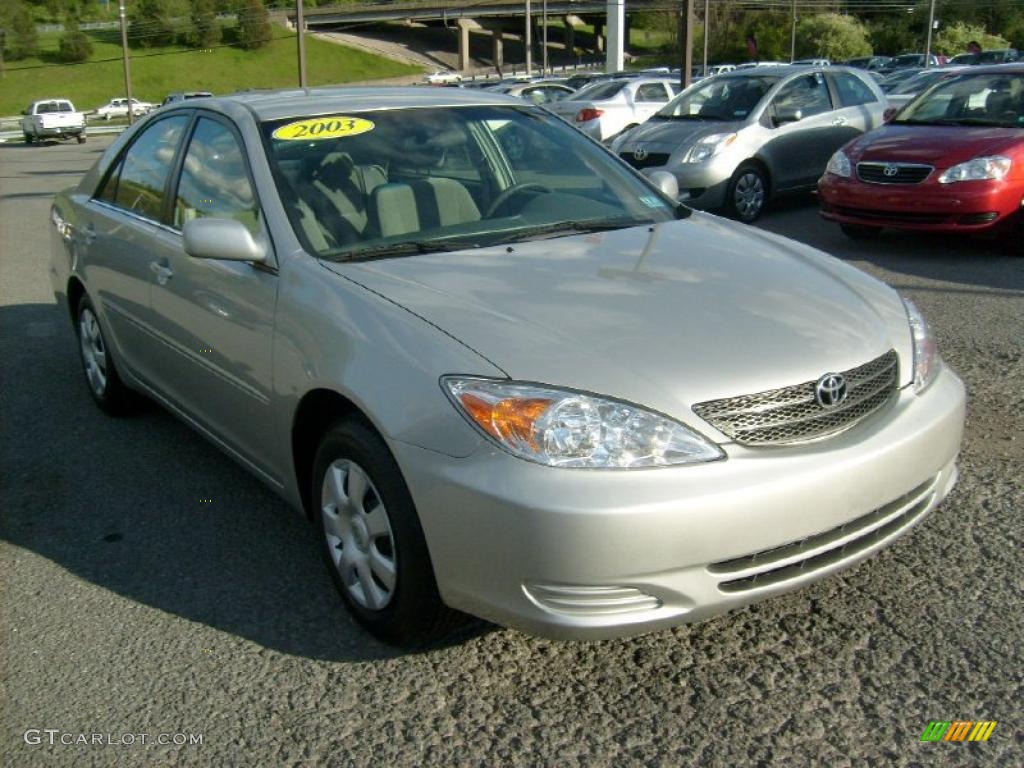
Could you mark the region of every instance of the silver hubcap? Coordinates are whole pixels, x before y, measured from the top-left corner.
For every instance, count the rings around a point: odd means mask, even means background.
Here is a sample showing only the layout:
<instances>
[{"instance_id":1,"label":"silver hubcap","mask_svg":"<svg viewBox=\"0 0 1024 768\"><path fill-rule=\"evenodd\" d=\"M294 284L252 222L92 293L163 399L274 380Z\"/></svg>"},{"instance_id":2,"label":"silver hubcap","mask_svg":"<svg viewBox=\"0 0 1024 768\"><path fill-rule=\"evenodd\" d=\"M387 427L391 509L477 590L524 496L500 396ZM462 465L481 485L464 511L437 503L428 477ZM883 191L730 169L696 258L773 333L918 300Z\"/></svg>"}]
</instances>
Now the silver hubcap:
<instances>
[{"instance_id":1,"label":"silver hubcap","mask_svg":"<svg viewBox=\"0 0 1024 768\"><path fill-rule=\"evenodd\" d=\"M324 533L333 563L348 593L360 606L378 611L388 605L394 594L397 574L395 543L388 516L380 496L364 470L350 460L340 459L331 464L323 479L321 508Z\"/></svg>"},{"instance_id":2,"label":"silver hubcap","mask_svg":"<svg viewBox=\"0 0 1024 768\"><path fill-rule=\"evenodd\" d=\"M107 358L103 338L96 318L92 310L87 308L82 311L79 322L81 352L88 382L94 393L99 396L104 395L107 382Z\"/></svg>"},{"instance_id":3,"label":"silver hubcap","mask_svg":"<svg viewBox=\"0 0 1024 768\"><path fill-rule=\"evenodd\" d=\"M765 194L763 182L757 174L748 172L740 177L735 187L734 198L736 208L743 218L749 218L756 215L764 204Z\"/></svg>"}]
</instances>

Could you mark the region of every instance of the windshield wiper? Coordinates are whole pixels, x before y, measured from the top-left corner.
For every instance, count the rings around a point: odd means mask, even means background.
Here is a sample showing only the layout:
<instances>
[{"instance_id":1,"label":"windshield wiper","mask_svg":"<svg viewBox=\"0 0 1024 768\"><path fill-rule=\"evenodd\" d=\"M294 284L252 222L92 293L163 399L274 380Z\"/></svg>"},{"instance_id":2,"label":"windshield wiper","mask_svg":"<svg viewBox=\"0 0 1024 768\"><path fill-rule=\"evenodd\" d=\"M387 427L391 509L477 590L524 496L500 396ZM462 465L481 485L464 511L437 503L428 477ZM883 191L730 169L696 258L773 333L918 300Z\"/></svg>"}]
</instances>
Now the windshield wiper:
<instances>
[{"instance_id":1,"label":"windshield wiper","mask_svg":"<svg viewBox=\"0 0 1024 768\"><path fill-rule=\"evenodd\" d=\"M560 222L517 230L501 241L504 242L521 242L563 235L588 233L621 229L654 224L653 220L624 216Z\"/></svg>"},{"instance_id":2,"label":"windshield wiper","mask_svg":"<svg viewBox=\"0 0 1024 768\"><path fill-rule=\"evenodd\" d=\"M364 261L402 256L451 251L469 247L476 247L473 243L457 242L450 240L438 240L434 241L405 241L340 251L326 254L326 258L349 262Z\"/></svg>"}]
</instances>

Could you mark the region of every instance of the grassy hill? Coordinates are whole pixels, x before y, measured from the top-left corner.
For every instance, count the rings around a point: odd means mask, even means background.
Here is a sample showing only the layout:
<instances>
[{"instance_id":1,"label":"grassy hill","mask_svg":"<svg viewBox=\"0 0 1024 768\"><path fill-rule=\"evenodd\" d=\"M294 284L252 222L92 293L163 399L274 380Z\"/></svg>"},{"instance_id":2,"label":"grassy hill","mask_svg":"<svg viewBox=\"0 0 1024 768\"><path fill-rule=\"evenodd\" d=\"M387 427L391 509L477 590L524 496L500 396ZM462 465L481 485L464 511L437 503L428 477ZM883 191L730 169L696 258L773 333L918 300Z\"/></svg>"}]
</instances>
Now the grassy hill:
<instances>
[{"instance_id":1,"label":"grassy hill","mask_svg":"<svg viewBox=\"0 0 1024 768\"><path fill-rule=\"evenodd\" d=\"M232 47L221 47L206 51L189 50L180 46L133 50L131 63L133 94L136 98L159 103L169 92L179 90L206 90L220 94L247 88L266 88L298 85L295 36L283 27L274 26L274 39L263 48L251 52ZM58 34L41 35L41 58L7 63L5 80L0 81L0 116L17 114L33 100L48 97L69 97L81 111L89 111L124 93L119 32L115 29L89 32L95 49L91 61L77 65L55 65ZM310 85L322 85L414 74L421 70L395 61L307 36L307 74ZM225 36L228 40L233 30L225 30Z\"/></svg>"}]
</instances>

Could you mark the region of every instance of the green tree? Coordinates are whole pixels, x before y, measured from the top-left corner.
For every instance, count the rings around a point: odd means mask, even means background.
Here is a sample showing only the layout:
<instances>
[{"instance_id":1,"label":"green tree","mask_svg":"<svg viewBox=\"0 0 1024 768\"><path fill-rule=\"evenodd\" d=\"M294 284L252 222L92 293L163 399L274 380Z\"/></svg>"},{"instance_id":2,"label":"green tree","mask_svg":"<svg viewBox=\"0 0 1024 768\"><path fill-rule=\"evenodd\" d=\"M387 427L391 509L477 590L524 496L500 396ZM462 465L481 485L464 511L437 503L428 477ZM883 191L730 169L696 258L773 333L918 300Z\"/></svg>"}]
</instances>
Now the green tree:
<instances>
[{"instance_id":1,"label":"green tree","mask_svg":"<svg viewBox=\"0 0 1024 768\"><path fill-rule=\"evenodd\" d=\"M248 51L254 51L270 42L270 15L262 0L246 0L245 4L238 13L238 44Z\"/></svg>"},{"instance_id":2,"label":"green tree","mask_svg":"<svg viewBox=\"0 0 1024 768\"><path fill-rule=\"evenodd\" d=\"M58 58L62 61L70 63L82 62L88 60L92 54L93 48L90 38L80 30L78 19L75 13L69 13L64 23L64 30L59 40Z\"/></svg>"},{"instance_id":3,"label":"green tree","mask_svg":"<svg viewBox=\"0 0 1024 768\"><path fill-rule=\"evenodd\" d=\"M7 31L5 37L5 58L9 60L18 60L32 57L39 54L39 42L34 20L27 6L19 0L6 8L7 23Z\"/></svg>"},{"instance_id":4,"label":"green tree","mask_svg":"<svg viewBox=\"0 0 1024 768\"><path fill-rule=\"evenodd\" d=\"M842 61L853 57L871 55L873 49L868 40L866 27L853 16L831 13L803 17L797 24L797 53L799 58L827 58L834 61Z\"/></svg>"},{"instance_id":5,"label":"green tree","mask_svg":"<svg viewBox=\"0 0 1024 768\"><path fill-rule=\"evenodd\" d=\"M139 0L134 10L128 32L129 44L133 47L140 47L145 48L167 46L173 44L175 40L175 29L172 21L174 9L163 0Z\"/></svg>"},{"instance_id":6,"label":"green tree","mask_svg":"<svg viewBox=\"0 0 1024 768\"><path fill-rule=\"evenodd\" d=\"M868 40L876 54L893 56L908 52L922 52L924 48L925 28L918 29L914 21L904 14L900 16L882 17L872 20L868 27Z\"/></svg>"},{"instance_id":7,"label":"green tree","mask_svg":"<svg viewBox=\"0 0 1024 768\"><path fill-rule=\"evenodd\" d=\"M941 29L937 34L934 41L935 52L947 55L955 55L966 52L969 44L973 42L979 43L983 49L1001 49L1010 47L1009 41L1001 36L988 33L984 27L976 25L969 25L963 22L957 22Z\"/></svg>"},{"instance_id":8,"label":"green tree","mask_svg":"<svg viewBox=\"0 0 1024 768\"><path fill-rule=\"evenodd\" d=\"M194 47L207 48L220 44L222 37L222 32L220 23L216 16L216 8L214 0L191 0L191 7L190 24L185 36L187 44Z\"/></svg>"}]
</instances>

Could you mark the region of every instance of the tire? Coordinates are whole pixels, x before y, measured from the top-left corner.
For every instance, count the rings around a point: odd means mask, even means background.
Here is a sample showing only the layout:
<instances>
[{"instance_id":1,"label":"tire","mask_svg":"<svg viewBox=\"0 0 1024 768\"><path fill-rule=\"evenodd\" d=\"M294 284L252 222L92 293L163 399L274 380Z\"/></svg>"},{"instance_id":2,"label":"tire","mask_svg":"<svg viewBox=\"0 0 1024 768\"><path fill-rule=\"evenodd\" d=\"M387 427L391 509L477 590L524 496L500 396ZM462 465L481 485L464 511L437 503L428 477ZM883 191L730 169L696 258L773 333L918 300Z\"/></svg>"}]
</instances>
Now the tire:
<instances>
[{"instance_id":1,"label":"tire","mask_svg":"<svg viewBox=\"0 0 1024 768\"><path fill-rule=\"evenodd\" d=\"M32 144L34 140L32 136L28 133L26 131L23 135L25 144Z\"/></svg>"},{"instance_id":2,"label":"tire","mask_svg":"<svg viewBox=\"0 0 1024 768\"><path fill-rule=\"evenodd\" d=\"M87 296L83 296L78 305L75 324L78 341L79 354L89 391L97 405L108 414L118 416L129 412L133 403L133 394L124 385L118 374L94 307Z\"/></svg>"},{"instance_id":3,"label":"tire","mask_svg":"<svg viewBox=\"0 0 1024 768\"><path fill-rule=\"evenodd\" d=\"M351 614L361 626L383 642L404 647L415 647L439 641L465 622L465 616L446 607L441 600L421 525L412 499L399 468L381 437L361 418L346 418L330 428L320 443L314 462L311 495L321 531L322 550L333 581Z\"/></svg>"},{"instance_id":4,"label":"tire","mask_svg":"<svg viewBox=\"0 0 1024 768\"><path fill-rule=\"evenodd\" d=\"M82 144L86 143L86 136L83 134L79 134L76 138L78 144Z\"/></svg>"},{"instance_id":5,"label":"tire","mask_svg":"<svg viewBox=\"0 0 1024 768\"><path fill-rule=\"evenodd\" d=\"M840 228L844 235L853 240L870 240L878 238L881 234L881 228L863 225L845 224L840 224Z\"/></svg>"},{"instance_id":6,"label":"tire","mask_svg":"<svg viewBox=\"0 0 1024 768\"><path fill-rule=\"evenodd\" d=\"M750 224L757 220L763 212L768 199L769 186L765 173L756 163L744 163L734 173L728 185L726 204L729 214L734 218L744 223Z\"/></svg>"}]
</instances>

